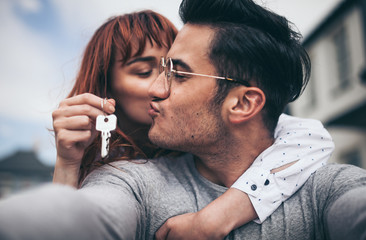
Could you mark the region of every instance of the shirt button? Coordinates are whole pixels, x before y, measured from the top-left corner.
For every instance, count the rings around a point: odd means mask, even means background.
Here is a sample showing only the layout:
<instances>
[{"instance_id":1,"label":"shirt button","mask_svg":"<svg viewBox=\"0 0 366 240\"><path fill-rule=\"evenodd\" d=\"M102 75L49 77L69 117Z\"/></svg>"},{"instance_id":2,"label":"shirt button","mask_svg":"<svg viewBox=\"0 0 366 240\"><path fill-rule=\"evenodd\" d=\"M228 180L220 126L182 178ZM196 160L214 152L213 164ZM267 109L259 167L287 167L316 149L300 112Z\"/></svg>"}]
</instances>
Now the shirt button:
<instances>
[{"instance_id":1,"label":"shirt button","mask_svg":"<svg viewBox=\"0 0 366 240\"><path fill-rule=\"evenodd\" d=\"M269 185L270 182L267 178L264 184L265 185Z\"/></svg>"},{"instance_id":2,"label":"shirt button","mask_svg":"<svg viewBox=\"0 0 366 240\"><path fill-rule=\"evenodd\" d=\"M254 192L257 188L257 187L254 183L251 187L251 188Z\"/></svg>"}]
</instances>

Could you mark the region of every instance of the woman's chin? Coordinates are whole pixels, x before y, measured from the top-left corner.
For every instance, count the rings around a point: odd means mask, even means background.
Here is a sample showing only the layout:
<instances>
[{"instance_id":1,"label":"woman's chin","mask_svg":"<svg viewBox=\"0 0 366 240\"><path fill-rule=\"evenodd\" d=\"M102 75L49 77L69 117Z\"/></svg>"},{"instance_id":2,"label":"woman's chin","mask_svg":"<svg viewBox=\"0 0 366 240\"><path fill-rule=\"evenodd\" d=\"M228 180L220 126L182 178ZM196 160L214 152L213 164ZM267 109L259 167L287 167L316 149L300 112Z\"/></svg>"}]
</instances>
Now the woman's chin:
<instances>
[{"instance_id":1,"label":"woman's chin","mask_svg":"<svg viewBox=\"0 0 366 240\"><path fill-rule=\"evenodd\" d=\"M146 125L146 126L150 127L152 123L152 119L148 114L147 117L143 119L140 119L140 121L135 121L138 123L142 125Z\"/></svg>"}]
</instances>

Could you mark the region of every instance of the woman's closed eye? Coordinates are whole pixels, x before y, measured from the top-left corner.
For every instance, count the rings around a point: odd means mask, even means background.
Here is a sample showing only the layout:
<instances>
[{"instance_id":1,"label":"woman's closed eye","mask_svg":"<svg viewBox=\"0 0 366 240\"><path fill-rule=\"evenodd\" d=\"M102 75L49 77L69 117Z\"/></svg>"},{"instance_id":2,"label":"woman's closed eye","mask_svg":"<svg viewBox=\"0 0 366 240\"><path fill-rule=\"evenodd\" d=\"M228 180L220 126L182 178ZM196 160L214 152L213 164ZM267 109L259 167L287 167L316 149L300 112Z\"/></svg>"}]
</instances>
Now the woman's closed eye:
<instances>
[{"instance_id":1,"label":"woman's closed eye","mask_svg":"<svg viewBox=\"0 0 366 240\"><path fill-rule=\"evenodd\" d=\"M134 73L137 75L141 77L148 77L152 74L153 70L148 70L150 71L141 71Z\"/></svg>"},{"instance_id":2,"label":"woman's closed eye","mask_svg":"<svg viewBox=\"0 0 366 240\"><path fill-rule=\"evenodd\" d=\"M154 68L145 68L147 69L143 68L145 69L135 69L131 71L131 74L136 76L140 78L147 78L151 76L155 70Z\"/></svg>"}]
</instances>

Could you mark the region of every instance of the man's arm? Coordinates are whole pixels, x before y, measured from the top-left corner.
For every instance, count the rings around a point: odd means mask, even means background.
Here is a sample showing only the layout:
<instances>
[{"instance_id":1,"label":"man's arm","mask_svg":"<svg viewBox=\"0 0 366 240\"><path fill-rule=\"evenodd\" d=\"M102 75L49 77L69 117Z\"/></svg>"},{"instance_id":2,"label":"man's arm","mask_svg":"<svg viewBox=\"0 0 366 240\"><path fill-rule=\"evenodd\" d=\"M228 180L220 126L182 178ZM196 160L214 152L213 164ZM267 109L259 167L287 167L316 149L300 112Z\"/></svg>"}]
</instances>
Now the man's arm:
<instances>
[{"instance_id":1,"label":"man's arm","mask_svg":"<svg viewBox=\"0 0 366 240\"><path fill-rule=\"evenodd\" d=\"M136 239L136 230L139 223L139 205L134 196L126 184L122 181L110 174L100 171L100 174L89 179L88 184L82 190L77 190L71 187L57 184L49 184L42 187L18 194L4 200L0 201L0 239L93 239Z\"/></svg>"},{"instance_id":2,"label":"man's arm","mask_svg":"<svg viewBox=\"0 0 366 240\"><path fill-rule=\"evenodd\" d=\"M61 239L90 239L94 237L100 239L107 237L100 218L95 210L94 204L73 189L69 187L56 184L52 185L51 184L15 195L0 202L0 239Z\"/></svg>"}]
</instances>

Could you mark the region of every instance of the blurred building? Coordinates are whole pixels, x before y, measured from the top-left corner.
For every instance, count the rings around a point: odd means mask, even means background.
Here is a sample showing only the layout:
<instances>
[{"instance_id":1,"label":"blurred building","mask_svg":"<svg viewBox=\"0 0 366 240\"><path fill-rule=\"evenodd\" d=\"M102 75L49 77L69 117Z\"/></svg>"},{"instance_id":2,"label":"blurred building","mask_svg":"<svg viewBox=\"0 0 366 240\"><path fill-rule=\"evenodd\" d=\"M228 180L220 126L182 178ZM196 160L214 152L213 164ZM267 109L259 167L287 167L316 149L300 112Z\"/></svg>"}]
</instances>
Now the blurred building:
<instances>
[{"instance_id":1,"label":"blurred building","mask_svg":"<svg viewBox=\"0 0 366 240\"><path fill-rule=\"evenodd\" d=\"M301 97L290 105L290 112L296 116L314 118L321 120L331 134L336 145L336 149L331 160L342 163L349 163L366 168L366 0L345 0L309 35L304 39L303 44L307 50L312 62L312 74L309 84Z\"/></svg>"},{"instance_id":2,"label":"blurred building","mask_svg":"<svg viewBox=\"0 0 366 240\"><path fill-rule=\"evenodd\" d=\"M47 166L40 162L36 155L33 151L19 151L1 160L0 161L0 198L10 195L21 190L25 190L43 183L52 181L53 167Z\"/></svg>"}]
</instances>

